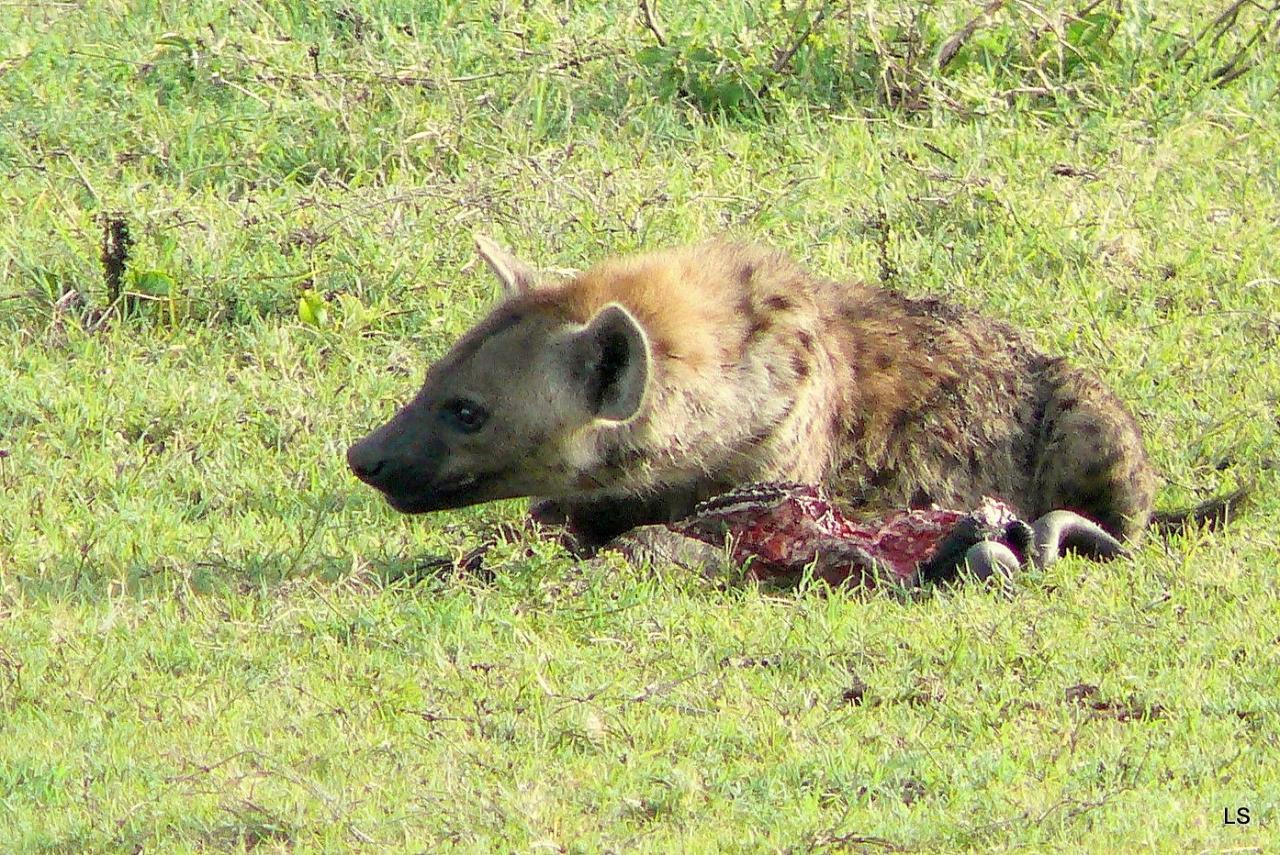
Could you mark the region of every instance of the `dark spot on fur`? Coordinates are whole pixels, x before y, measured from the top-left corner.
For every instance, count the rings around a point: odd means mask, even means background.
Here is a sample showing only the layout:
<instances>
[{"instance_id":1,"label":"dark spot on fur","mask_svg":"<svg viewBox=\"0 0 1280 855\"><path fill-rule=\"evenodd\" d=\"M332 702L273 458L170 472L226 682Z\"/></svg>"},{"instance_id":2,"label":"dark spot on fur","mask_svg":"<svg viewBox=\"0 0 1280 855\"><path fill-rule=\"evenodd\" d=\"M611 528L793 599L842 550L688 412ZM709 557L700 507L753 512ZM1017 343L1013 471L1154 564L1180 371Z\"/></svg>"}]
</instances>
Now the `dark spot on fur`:
<instances>
[{"instance_id":1,"label":"dark spot on fur","mask_svg":"<svg viewBox=\"0 0 1280 855\"><path fill-rule=\"evenodd\" d=\"M915 410L902 409L896 412L893 417L892 422L891 433L897 434L905 431L920 419L921 413Z\"/></svg>"},{"instance_id":2,"label":"dark spot on fur","mask_svg":"<svg viewBox=\"0 0 1280 855\"><path fill-rule=\"evenodd\" d=\"M530 310L526 306L516 305L511 307L506 311L500 311L481 323L477 328L485 330L489 334L497 334L524 321Z\"/></svg>"},{"instance_id":3,"label":"dark spot on fur","mask_svg":"<svg viewBox=\"0 0 1280 855\"><path fill-rule=\"evenodd\" d=\"M750 263L745 263L741 269L739 274L741 283L745 285L750 282L754 275L756 269L754 264Z\"/></svg>"},{"instance_id":4,"label":"dark spot on fur","mask_svg":"<svg viewBox=\"0 0 1280 855\"><path fill-rule=\"evenodd\" d=\"M929 492L922 488L917 488L913 493L909 501L909 508L927 508L933 504L933 500Z\"/></svg>"},{"instance_id":5,"label":"dark spot on fur","mask_svg":"<svg viewBox=\"0 0 1280 855\"><path fill-rule=\"evenodd\" d=\"M965 421L965 397L961 391L962 379L950 373L941 375L928 395L927 399L920 409L935 416L931 430L935 431L939 437L953 443L961 443L960 437L965 431L961 424ZM927 382L936 376L928 372L921 371L920 379ZM955 462L959 465L964 462L957 457Z\"/></svg>"},{"instance_id":6,"label":"dark spot on fur","mask_svg":"<svg viewBox=\"0 0 1280 855\"><path fill-rule=\"evenodd\" d=\"M1043 459L1049 444L1049 438L1052 434L1054 419L1048 415L1048 396L1042 393L1038 395L1034 405L1031 424L1034 430L1035 441L1026 445L1025 469L1029 472L1037 471L1043 463Z\"/></svg>"},{"instance_id":7,"label":"dark spot on fur","mask_svg":"<svg viewBox=\"0 0 1280 855\"><path fill-rule=\"evenodd\" d=\"M802 348L807 352L811 353L813 350L813 338L811 334L806 331L802 330L797 333L797 338Z\"/></svg>"},{"instance_id":8,"label":"dark spot on fur","mask_svg":"<svg viewBox=\"0 0 1280 855\"><path fill-rule=\"evenodd\" d=\"M865 423L860 421L845 424L845 434L848 439L849 444L855 445L861 442L865 434Z\"/></svg>"},{"instance_id":9,"label":"dark spot on fur","mask_svg":"<svg viewBox=\"0 0 1280 855\"><path fill-rule=\"evenodd\" d=\"M1077 407L1079 403L1078 398L1071 396L1062 398L1058 402L1058 408L1060 412L1065 412L1073 409Z\"/></svg>"},{"instance_id":10,"label":"dark spot on fur","mask_svg":"<svg viewBox=\"0 0 1280 855\"><path fill-rule=\"evenodd\" d=\"M837 409L831 412L829 419L829 426L830 436L834 438L839 437L846 431L846 426L841 416L840 411Z\"/></svg>"},{"instance_id":11,"label":"dark spot on fur","mask_svg":"<svg viewBox=\"0 0 1280 855\"><path fill-rule=\"evenodd\" d=\"M1065 363L1065 358L1057 356L1052 356L1044 354L1036 354L1032 359L1030 368L1032 372L1038 375L1043 375L1047 373L1061 368Z\"/></svg>"},{"instance_id":12,"label":"dark spot on fur","mask_svg":"<svg viewBox=\"0 0 1280 855\"><path fill-rule=\"evenodd\" d=\"M889 470L882 469L877 471L872 474L869 480L869 486L874 489L881 490L889 486L893 483L894 477L893 473Z\"/></svg>"},{"instance_id":13,"label":"dark spot on fur","mask_svg":"<svg viewBox=\"0 0 1280 855\"><path fill-rule=\"evenodd\" d=\"M1031 424L1039 428L1044 421L1047 407L1047 401L1044 395L1040 395L1037 399L1032 414L1032 420Z\"/></svg>"},{"instance_id":14,"label":"dark spot on fur","mask_svg":"<svg viewBox=\"0 0 1280 855\"><path fill-rule=\"evenodd\" d=\"M760 313L755 305L749 297L743 297L738 303L738 312L745 320L747 324L747 332L744 341L750 343L770 328L771 324L770 319Z\"/></svg>"},{"instance_id":15,"label":"dark spot on fur","mask_svg":"<svg viewBox=\"0 0 1280 855\"><path fill-rule=\"evenodd\" d=\"M767 298L763 303L768 309L776 311L787 311L794 307L794 303L787 297L782 295L774 295Z\"/></svg>"},{"instance_id":16,"label":"dark spot on fur","mask_svg":"<svg viewBox=\"0 0 1280 855\"><path fill-rule=\"evenodd\" d=\"M858 329L865 319L866 315L865 309L860 306L840 306L838 313L840 318L839 325L851 327Z\"/></svg>"},{"instance_id":17,"label":"dark spot on fur","mask_svg":"<svg viewBox=\"0 0 1280 855\"><path fill-rule=\"evenodd\" d=\"M775 425L770 426L758 431L749 436L746 441L749 447L753 447L761 445L773 437L775 430Z\"/></svg>"},{"instance_id":18,"label":"dark spot on fur","mask_svg":"<svg viewBox=\"0 0 1280 855\"><path fill-rule=\"evenodd\" d=\"M956 322L962 317L963 313L960 309L935 297L916 299L905 298L899 295L903 306L908 314L914 317L924 317L933 318L950 324Z\"/></svg>"},{"instance_id":19,"label":"dark spot on fur","mask_svg":"<svg viewBox=\"0 0 1280 855\"><path fill-rule=\"evenodd\" d=\"M636 448L625 446L613 446L606 450L604 457L604 465L607 470L622 471L630 468L643 457L643 452Z\"/></svg>"},{"instance_id":20,"label":"dark spot on fur","mask_svg":"<svg viewBox=\"0 0 1280 855\"><path fill-rule=\"evenodd\" d=\"M885 352L881 352L876 354L874 361L875 367L878 371L885 371L892 367L894 361L891 355Z\"/></svg>"},{"instance_id":21,"label":"dark spot on fur","mask_svg":"<svg viewBox=\"0 0 1280 855\"><path fill-rule=\"evenodd\" d=\"M867 356L865 342L851 336L845 336L838 340L841 347L841 360L848 370L851 377L856 377L862 373L861 368L867 364Z\"/></svg>"},{"instance_id":22,"label":"dark spot on fur","mask_svg":"<svg viewBox=\"0 0 1280 855\"><path fill-rule=\"evenodd\" d=\"M808 362L802 354L793 353L791 360L793 371L798 380L803 380L808 378L810 374L810 367Z\"/></svg>"},{"instance_id":23,"label":"dark spot on fur","mask_svg":"<svg viewBox=\"0 0 1280 855\"><path fill-rule=\"evenodd\" d=\"M1096 422L1091 421L1084 424L1079 427L1080 434L1085 437L1096 440L1101 437L1102 431L1102 427Z\"/></svg>"}]
</instances>

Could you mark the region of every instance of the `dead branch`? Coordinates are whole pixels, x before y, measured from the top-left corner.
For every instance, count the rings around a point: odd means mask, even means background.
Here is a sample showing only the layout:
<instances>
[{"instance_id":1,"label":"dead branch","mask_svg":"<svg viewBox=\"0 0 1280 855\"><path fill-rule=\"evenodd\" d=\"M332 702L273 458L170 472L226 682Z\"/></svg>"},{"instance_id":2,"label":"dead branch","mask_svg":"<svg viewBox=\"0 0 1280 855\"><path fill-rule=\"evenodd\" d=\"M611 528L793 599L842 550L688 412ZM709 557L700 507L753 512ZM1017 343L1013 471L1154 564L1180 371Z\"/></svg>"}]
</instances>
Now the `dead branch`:
<instances>
[{"instance_id":1,"label":"dead branch","mask_svg":"<svg viewBox=\"0 0 1280 855\"><path fill-rule=\"evenodd\" d=\"M122 297L122 285L132 240L127 222L119 212L102 216L103 232L101 251L101 264L110 304L114 305Z\"/></svg>"},{"instance_id":2,"label":"dead branch","mask_svg":"<svg viewBox=\"0 0 1280 855\"><path fill-rule=\"evenodd\" d=\"M1005 6L1007 0L990 0L982 11L948 39L941 47L937 61L937 67L939 71L944 70L977 29L985 24L988 18Z\"/></svg>"},{"instance_id":3,"label":"dead branch","mask_svg":"<svg viewBox=\"0 0 1280 855\"><path fill-rule=\"evenodd\" d=\"M1266 33L1266 23L1259 26L1252 36L1229 60L1214 71L1211 75L1216 87L1222 87L1237 79L1256 65L1256 61L1241 62L1249 51Z\"/></svg>"},{"instance_id":4,"label":"dead branch","mask_svg":"<svg viewBox=\"0 0 1280 855\"><path fill-rule=\"evenodd\" d=\"M1174 58L1174 62L1181 62L1188 53L1205 38L1208 33L1215 29L1219 29L1219 34L1215 37L1215 41L1221 37L1222 32L1232 24L1244 6L1253 0L1235 0L1211 22L1202 29L1200 33L1183 45Z\"/></svg>"},{"instance_id":5,"label":"dead branch","mask_svg":"<svg viewBox=\"0 0 1280 855\"><path fill-rule=\"evenodd\" d=\"M790 62L796 53L810 37L815 29L819 26L826 17L829 7L829 3L824 3L824 5L807 25L803 32L786 48L777 54L768 75L757 91L757 98L763 98L768 90L773 78L782 72Z\"/></svg>"},{"instance_id":6,"label":"dead branch","mask_svg":"<svg viewBox=\"0 0 1280 855\"><path fill-rule=\"evenodd\" d=\"M645 26L651 31L660 47L666 47L667 43L666 39L657 21L649 0L638 0L639 7L643 15ZM656 6L656 0L653 1Z\"/></svg>"}]
</instances>

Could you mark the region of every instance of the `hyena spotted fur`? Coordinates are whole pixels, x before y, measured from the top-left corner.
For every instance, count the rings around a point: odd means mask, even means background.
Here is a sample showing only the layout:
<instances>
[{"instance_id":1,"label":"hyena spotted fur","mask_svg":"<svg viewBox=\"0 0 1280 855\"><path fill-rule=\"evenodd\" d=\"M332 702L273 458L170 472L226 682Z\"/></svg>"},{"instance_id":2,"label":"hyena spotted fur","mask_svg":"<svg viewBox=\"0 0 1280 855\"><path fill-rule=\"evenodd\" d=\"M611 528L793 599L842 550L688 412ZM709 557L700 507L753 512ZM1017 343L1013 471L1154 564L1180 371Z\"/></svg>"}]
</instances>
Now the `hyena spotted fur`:
<instances>
[{"instance_id":1,"label":"hyena spotted fur","mask_svg":"<svg viewBox=\"0 0 1280 855\"><path fill-rule=\"evenodd\" d=\"M848 505L874 508L921 506L975 507L984 495L1000 498L1027 520L1061 508L1089 517L1121 540L1133 540L1151 519L1155 482L1138 427L1126 407L1096 377L1040 352L1011 326L932 298L914 299L882 288L812 276L780 252L720 241L604 262L566 281L539 283L530 269L488 240L477 239L481 254L505 286L504 300L432 367L418 395L386 424L348 450L351 469L403 512L426 512L516 496L540 496L539 515L563 520L584 539L598 544L637 525L673 521L689 514L697 503L733 487L759 481L819 482Z\"/></svg>"}]
</instances>

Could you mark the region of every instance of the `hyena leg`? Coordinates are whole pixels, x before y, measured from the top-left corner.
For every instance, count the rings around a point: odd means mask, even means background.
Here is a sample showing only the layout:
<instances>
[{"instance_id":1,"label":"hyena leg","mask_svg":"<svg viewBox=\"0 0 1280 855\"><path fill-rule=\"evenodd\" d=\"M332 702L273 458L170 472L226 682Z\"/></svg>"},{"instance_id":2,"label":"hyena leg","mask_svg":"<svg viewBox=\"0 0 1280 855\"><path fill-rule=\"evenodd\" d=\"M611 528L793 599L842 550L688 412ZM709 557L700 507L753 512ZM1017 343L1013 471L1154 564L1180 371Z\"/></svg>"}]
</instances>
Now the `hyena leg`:
<instances>
[{"instance_id":1,"label":"hyena leg","mask_svg":"<svg viewBox=\"0 0 1280 855\"><path fill-rule=\"evenodd\" d=\"M1123 542L1135 539L1149 523L1155 488L1155 476L1144 451L1140 429L1122 403L1096 379L1060 364L1051 369L1058 375L1047 379L1052 390L1043 415L1034 479L1035 493L1038 503L1032 514L1038 517L1054 510L1071 510L1099 524L1106 532Z\"/></svg>"},{"instance_id":2,"label":"hyena leg","mask_svg":"<svg viewBox=\"0 0 1280 855\"><path fill-rule=\"evenodd\" d=\"M674 522L690 515L696 506L705 496L694 487L669 489L651 496L634 496L598 499L549 499L535 500L530 507L530 516L539 523L565 526L577 541L583 551L592 552L625 532L641 526Z\"/></svg>"}]
</instances>

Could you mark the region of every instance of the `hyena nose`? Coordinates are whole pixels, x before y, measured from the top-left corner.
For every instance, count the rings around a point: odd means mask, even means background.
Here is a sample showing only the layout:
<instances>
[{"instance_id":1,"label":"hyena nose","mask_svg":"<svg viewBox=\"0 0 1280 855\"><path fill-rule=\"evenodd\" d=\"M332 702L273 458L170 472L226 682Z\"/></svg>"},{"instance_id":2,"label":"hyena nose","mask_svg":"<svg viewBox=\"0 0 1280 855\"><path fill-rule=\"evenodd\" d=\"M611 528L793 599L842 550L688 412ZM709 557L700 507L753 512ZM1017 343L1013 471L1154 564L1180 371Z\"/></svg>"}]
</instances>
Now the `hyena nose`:
<instances>
[{"instance_id":1,"label":"hyena nose","mask_svg":"<svg viewBox=\"0 0 1280 855\"><path fill-rule=\"evenodd\" d=\"M386 459L378 455L371 454L363 443L357 443L349 448L346 455L348 464L353 473L361 480L377 487L378 476L386 469Z\"/></svg>"}]
</instances>

